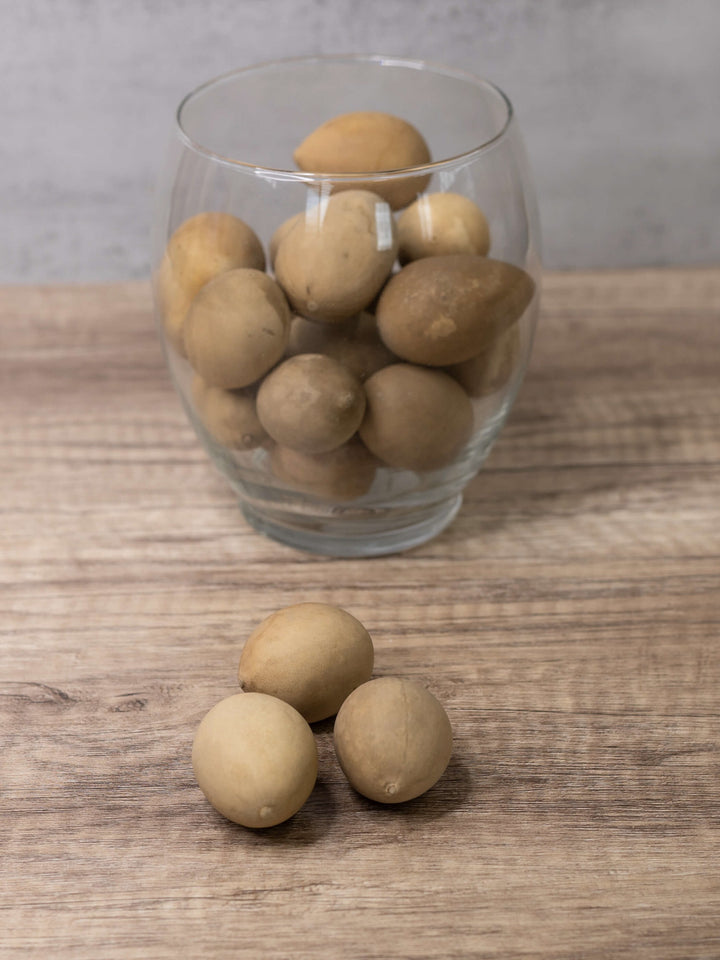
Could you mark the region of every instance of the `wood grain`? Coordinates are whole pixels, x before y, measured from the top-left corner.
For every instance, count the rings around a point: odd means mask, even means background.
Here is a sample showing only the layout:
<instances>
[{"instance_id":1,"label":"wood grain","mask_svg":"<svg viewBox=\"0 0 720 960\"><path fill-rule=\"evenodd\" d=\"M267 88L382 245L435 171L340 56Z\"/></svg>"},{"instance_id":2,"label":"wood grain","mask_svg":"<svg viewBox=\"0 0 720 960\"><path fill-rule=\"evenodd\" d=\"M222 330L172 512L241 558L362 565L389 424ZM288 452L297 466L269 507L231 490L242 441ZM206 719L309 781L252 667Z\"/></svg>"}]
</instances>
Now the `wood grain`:
<instances>
[{"instance_id":1,"label":"wood grain","mask_svg":"<svg viewBox=\"0 0 720 960\"><path fill-rule=\"evenodd\" d=\"M0 953L1 957L106 958L408 958L683 960L720 957L720 269L549 275L532 367L506 429L452 527L433 542L397 557L345 562L302 554L258 536L243 523L232 494L201 451L168 384L144 286L0 288L0 766L1 816ZM417 677L445 703L455 729L455 755L447 774L429 794L400 808L382 808L352 793L333 758L331 721L317 725L320 780L307 806L289 822L263 834L232 826L208 808L193 780L188 757L195 726L214 701L235 690L235 668L243 640L262 616L304 598L340 603L365 622L376 640L376 673Z\"/></svg>"}]
</instances>

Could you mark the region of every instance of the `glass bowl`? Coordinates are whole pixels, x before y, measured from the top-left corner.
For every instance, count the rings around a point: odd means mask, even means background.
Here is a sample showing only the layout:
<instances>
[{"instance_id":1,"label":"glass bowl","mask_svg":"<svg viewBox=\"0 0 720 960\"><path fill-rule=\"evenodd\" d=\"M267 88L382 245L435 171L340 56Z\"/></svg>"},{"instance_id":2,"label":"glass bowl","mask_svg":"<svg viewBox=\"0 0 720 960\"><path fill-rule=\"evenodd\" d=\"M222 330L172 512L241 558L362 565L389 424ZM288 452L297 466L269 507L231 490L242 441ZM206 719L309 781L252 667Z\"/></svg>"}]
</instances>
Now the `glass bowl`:
<instances>
[{"instance_id":1,"label":"glass bowl","mask_svg":"<svg viewBox=\"0 0 720 960\"><path fill-rule=\"evenodd\" d=\"M452 521L461 505L463 489L480 468L506 420L528 363L539 305L540 247L538 217L523 146L510 101L495 85L460 71L421 62L373 56L293 58L238 70L199 87L182 101L157 199L153 244L153 282L157 323L173 382L202 445L238 494L245 519L262 533L303 550L337 556L370 556L400 551L434 537Z\"/></svg>"}]
</instances>

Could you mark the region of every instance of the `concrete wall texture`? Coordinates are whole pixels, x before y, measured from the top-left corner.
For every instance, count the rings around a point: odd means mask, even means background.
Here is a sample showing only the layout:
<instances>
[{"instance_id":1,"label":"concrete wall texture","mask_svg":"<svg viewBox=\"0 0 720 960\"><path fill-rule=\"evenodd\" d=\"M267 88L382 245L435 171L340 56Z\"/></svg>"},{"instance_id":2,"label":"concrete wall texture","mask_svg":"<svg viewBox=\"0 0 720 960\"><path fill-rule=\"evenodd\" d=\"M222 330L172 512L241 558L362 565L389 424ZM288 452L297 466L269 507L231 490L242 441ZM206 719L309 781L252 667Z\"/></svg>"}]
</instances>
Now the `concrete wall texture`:
<instances>
[{"instance_id":1,"label":"concrete wall texture","mask_svg":"<svg viewBox=\"0 0 720 960\"><path fill-rule=\"evenodd\" d=\"M468 69L495 81L514 100L537 184L547 266L572 268L704 263L720 260L720 2L714 0L111 0L0 0L0 72L3 94L0 146L0 282L99 281L140 277L147 275L152 198L178 100L197 84L226 71L267 59L313 53L374 52L431 59Z\"/></svg>"}]
</instances>

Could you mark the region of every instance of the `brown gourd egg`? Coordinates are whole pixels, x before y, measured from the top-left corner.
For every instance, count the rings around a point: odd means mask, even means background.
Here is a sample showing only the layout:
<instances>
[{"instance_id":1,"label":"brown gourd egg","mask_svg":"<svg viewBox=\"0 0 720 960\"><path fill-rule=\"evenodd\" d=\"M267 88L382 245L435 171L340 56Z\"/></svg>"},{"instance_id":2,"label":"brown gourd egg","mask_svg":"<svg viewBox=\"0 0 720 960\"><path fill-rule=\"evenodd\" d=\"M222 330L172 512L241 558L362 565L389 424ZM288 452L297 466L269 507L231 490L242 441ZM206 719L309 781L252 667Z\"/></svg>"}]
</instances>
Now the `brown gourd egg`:
<instances>
[{"instance_id":1,"label":"brown gourd egg","mask_svg":"<svg viewBox=\"0 0 720 960\"><path fill-rule=\"evenodd\" d=\"M342 322L357 314L373 301L390 273L397 254L395 226L389 206L380 196L368 191L355 189L323 199L288 226L278 245L274 263L276 277L294 310L304 316L328 322Z\"/></svg>"},{"instance_id":2,"label":"brown gourd egg","mask_svg":"<svg viewBox=\"0 0 720 960\"><path fill-rule=\"evenodd\" d=\"M234 268L247 267L263 271L265 267L265 255L259 239L253 230L242 220L228 213L211 211L200 213L184 221L174 232L169 240L157 274L157 292L165 328L169 339L175 349L184 355L183 324L191 303L202 287L216 276Z\"/></svg>"},{"instance_id":3,"label":"brown gourd egg","mask_svg":"<svg viewBox=\"0 0 720 960\"><path fill-rule=\"evenodd\" d=\"M285 237L296 223L303 218L304 214L300 212L293 215L284 221L276 228L271 237L268 250L270 263L273 269L280 244Z\"/></svg>"},{"instance_id":4,"label":"brown gourd egg","mask_svg":"<svg viewBox=\"0 0 720 960\"><path fill-rule=\"evenodd\" d=\"M198 784L210 804L227 819L250 828L270 827L287 820L303 806L315 785L318 762L315 741L309 725L295 709L283 700L260 693L245 693L230 696L216 704L201 721L192 747L192 766Z\"/></svg>"},{"instance_id":5,"label":"brown gourd egg","mask_svg":"<svg viewBox=\"0 0 720 960\"><path fill-rule=\"evenodd\" d=\"M503 388L510 380L519 363L521 350L519 324L515 323L494 339L488 341L482 351L477 355L461 363L448 367L447 372L456 379L471 397L479 398L489 395Z\"/></svg>"},{"instance_id":6,"label":"brown gourd egg","mask_svg":"<svg viewBox=\"0 0 720 960\"><path fill-rule=\"evenodd\" d=\"M267 434L257 417L255 397L250 389L231 391L209 385L196 375L192 383L192 394L197 412L204 426L217 442L229 448L239 450L250 450L262 445L267 439Z\"/></svg>"},{"instance_id":7,"label":"brown gourd egg","mask_svg":"<svg viewBox=\"0 0 720 960\"><path fill-rule=\"evenodd\" d=\"M399 677L382 677L368 682L356 688L344 702L338 713L334 728L335 749L341 768L354 789L369 799L384 803L399 803L415 798L430 789L440 778L448 765L452 752L452 728L444 708L428 690L418 683Z\"/></svg>"},{"instance_id":8,"label":"brown gourd egg","mask_svg":"<svg viewBox=\"0 0 720 960\"><path fill-rule=\"evenodd\" d=\"M363 382L376 371L397 360L380 339L375 318L372 314L365 312L341 325L321 323L296 315L291 323L287 354L322 353L336 360L352 372Z\"/></svg>"},{"instance_id":9,"label":"brown gourd egg","mask_svg":"<svg viewBox=\"0 0 720 960\"><path fill-rule=\"evenodd\" d=\"M475 255L456 254L427 257L409 263L387 283L379 299L376 314L380 336L387 347L399 357L410 362L432 366L446 366L468 360L481 352L489 341L494 339L520 317L532 300L535 288L533 280L524 270L509 263Z\"/></svg>"},{"instance_id":10,"label":"brown gourd egg","mask_svg":"<svg viewBox=\"0 0 720 960\"><path fill-rule=\"evenodd\" d=\"M257 691L277 697L291 705L309 722L315 722L335 714L348 695L371 677L374 657L373 643L368 632L356 618L341 608L324 603L306 602L284 608L270 615L255 629L244 645L240 659L238 673L239 682L245 691Z\"/></svg>"},{"instance_id":11,"label":"brown gourd egg","mask_svg":"<svg viewBox=\"0 0 720 960\"><path fill-rule=\"evenodd\" d=\"M204 286L193 302L184 323L184 340L188 358L196 372L210 385L230 389L246 387L258 380L280 360L285 350L289 332L290 313L285 297L275 281L266 274L254 269L234 269L220 275Z\"/></svg>"},{"instance_id":12,"label":"brown gourd egg","mask_svg":"<svg viewBox=\"0 0 720 960\"><path fill-rule=\"evenodd\" d=\"M470 437L473 426L473 411L471 401L460 385L445 372L409 364L395 364L383 368L365 381L366 411L359 430L360 437L372 454L390 466L402 469L421 471L438 469L452 462Z\"/></svg>"},{"instance_id":13,"label":"brown gourd egg","mask_svg":"<svg viewBox=\"0 0 720 960\"><path fill-rule=\"evenodd\" d=\"M257 396L257 410L260 421L271 438L278 443L309 454L324 453L342 445L357 431L365 411L365 391L356 376L339 362L321 354L300 354L284 361L265 377L259 388Z\"/></svg>"},{"instance_id":14,"label":"brown gourd egg","mask_svg":"<svg viewBox=\"0 0 720 960\"><path fill-rule=\"evenodd\" d=\"M296 489L326 500L342 502L359 498L368 492L375 477L377 462L362 443L354 438L339 447L324 453L309 454L278 444L273 446L270 457L271 468L276 477Z\"/></svg>"},{"instance_id":15,"label":"brown gourd egg","mask_svg":"<svg viewBox=\"0 0 720 960\"><path fill-rule=\"evenodd\" d=\"M420 132L411 124L399 117L379 111L356 111L333 117L311 132L294 152L294 160L301 170L318 173L343 173L350 174L397 171L430 163L430 151ZM406 205L425 189L431 176L426 174L371 182L368 187L384 197L395 210ZM336 181L332 187L336 190L343 189L342 181Z\"/></svg>"},{"instance_id":16,"label":"brown gourd egg","mask_svg":"<svg viewBox=\"0 0 720 960\"><path fill-rule=\"evenodd\" d=\"M399 259L402 264L425 257L455 254L469 254L486 255L490 246L490 235L487 221L482 211L472 200L460 194L449 192L426 194L420 197L403 212L398 220Z\"/></svg>"}]
</instances>

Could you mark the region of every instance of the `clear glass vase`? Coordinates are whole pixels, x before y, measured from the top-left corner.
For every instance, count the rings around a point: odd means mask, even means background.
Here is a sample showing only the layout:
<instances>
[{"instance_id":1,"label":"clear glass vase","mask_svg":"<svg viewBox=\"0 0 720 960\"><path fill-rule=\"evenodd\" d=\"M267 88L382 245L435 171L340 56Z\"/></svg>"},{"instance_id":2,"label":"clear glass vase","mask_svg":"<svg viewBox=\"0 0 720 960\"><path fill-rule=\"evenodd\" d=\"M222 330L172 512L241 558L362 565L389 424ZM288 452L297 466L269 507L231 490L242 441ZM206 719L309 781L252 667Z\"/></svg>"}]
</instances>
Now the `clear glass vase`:
<instances>
[{"instance_id":1,"label":"clear glass vase","mask_svg":"<svg viewBox=\"0 0 720 960\"><path fill-rule=\"evenodd\" d=\"M375 55L290 59L242 69L202 85L182 101L157 199L153 243L153 273L157 323L172 379L199 439L238 495L249 524L277 540L313 552L338 556L371 556L399 551L432 538L452 521L460 506L464 487L479 470L505 422L528 363L539 305L540 243L536 205L518 125L507 97L490 83L454 69ZM329 160L330 170L298 169L293 152L332 117L370 111L398 118L419 132L430 154L409 168L375 169L367 162ZM359 146L367 152L373 140L363 133Z\"/></svg>"}]
</instances>

